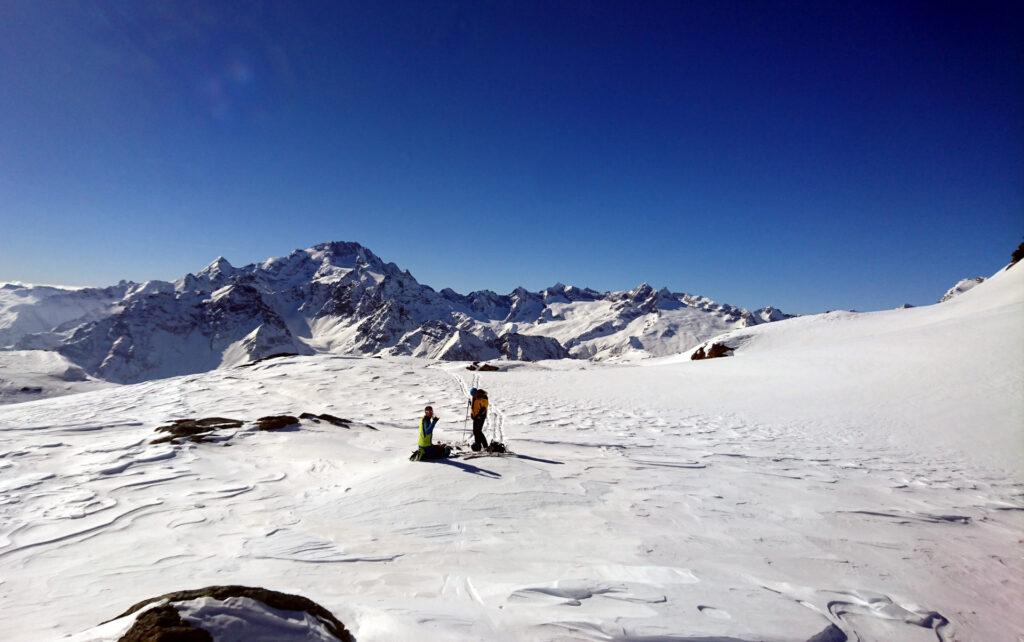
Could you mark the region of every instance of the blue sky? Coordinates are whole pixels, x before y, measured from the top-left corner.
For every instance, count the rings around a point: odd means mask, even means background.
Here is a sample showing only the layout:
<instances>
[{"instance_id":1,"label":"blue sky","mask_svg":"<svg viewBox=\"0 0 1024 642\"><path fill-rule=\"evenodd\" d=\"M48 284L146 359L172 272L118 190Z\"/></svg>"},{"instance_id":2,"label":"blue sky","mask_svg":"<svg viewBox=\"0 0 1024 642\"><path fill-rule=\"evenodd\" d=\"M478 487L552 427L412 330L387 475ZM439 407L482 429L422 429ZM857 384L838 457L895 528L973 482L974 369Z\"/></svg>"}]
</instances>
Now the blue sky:
<instances>
[{"instance_id":1,"label":"blue sky","mask_svg":"<svg viewBox=\"0 0 1024 642\"><path fill-rule=\"evenodd\" d=\"M331 3L74 2L7 0L0 13L0 280L99 285L127 279L173 279L223 254L236 266L328 240L357 240L436 288L510 290L519 284L537 290L558 281L603 289L626 289L643 281L752 308L771 304L796 313L835 308L873 309L932 301L961 277L988 274L1002 266L1024 234L1024 9L1012 2L834 3L806 2L444 2Z\"/></svg>"}]
</instances>

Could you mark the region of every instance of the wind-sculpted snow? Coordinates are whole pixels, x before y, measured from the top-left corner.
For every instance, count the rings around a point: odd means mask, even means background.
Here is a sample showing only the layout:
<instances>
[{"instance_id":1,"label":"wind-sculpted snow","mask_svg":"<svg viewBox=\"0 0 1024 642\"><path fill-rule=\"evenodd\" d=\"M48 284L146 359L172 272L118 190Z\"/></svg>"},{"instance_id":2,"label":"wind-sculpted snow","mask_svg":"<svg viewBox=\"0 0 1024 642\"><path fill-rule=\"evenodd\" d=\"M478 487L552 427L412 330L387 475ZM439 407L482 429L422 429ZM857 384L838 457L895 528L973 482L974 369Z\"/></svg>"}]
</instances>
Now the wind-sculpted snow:
<instances>
[{"instance_id":1,"label":"wind-sculpted snow","mask_svg":"<svg viewBox=\"0 0 1024 642\"><path fill-rule=\"evenodd\" d=\"M56 350L94 376L115 383L130 383L239 365L281 352L304 354L327 352L338 354L413 356L435 359L479 361L497 358L533 361L573 357L595 359L675 354L724 331L783 319L788 316L770 308L753 313L696 296L659 290L644 284L628 292L600 292L559 283L538 293L518 288L506 296L483 290L462 295L447 288L439 292L417 282L412 275L355 243L326 243L243 267L234 267L222 256L198 272L173 282L126 283L103 290L68 290L7 286L0 293L0 349L7 343L27 349Z\"/></svg>"},{"instance_id":2,"label":"wind-sculpted snow","mask_svg":"<svg viewBox=\"0 0 1024 642\"><path fill-rule=\"evenodd\" d=\"M742 344L734 357L709 361L663 360L647 365L599 364L570 360L523 364L493 374L403 357L284 356L256 364L0 408L0 629L0 638L14 642L58 638L90 628L144 598L209 583L272 586L308 597L338 616L359 640L599 639L788 641L999 640L1024 636L1024 566L1018 552L1024 509L1024 486L1002 434L1020 435L1023 389L1014 350L991 351L985 335L1010 343L1022 337L1006 320L1021 309L1014 282L995 278L955 300L929 309L887 312L888 335L863 315L835 315L770 325ZM420 409L430 403L441 417L435 439L465 444L465 393L475 376L491 397L489 427L516 455L410 463ZM243 419L227 440L154 444L159 426L200 416ZM284 414L300 418L297 429L268 432L254 429L253 418ZM786 328L803 322L817 328L803 345ZM340 416L371 431L313 419ZM968 440L949 428L951 421L970 427ZM923 352L898 352L917 339ZM970 344L962 351L947 351L958 340ZM989 412L992 390L1003 399Z\"/></svg>"}]
</instances>

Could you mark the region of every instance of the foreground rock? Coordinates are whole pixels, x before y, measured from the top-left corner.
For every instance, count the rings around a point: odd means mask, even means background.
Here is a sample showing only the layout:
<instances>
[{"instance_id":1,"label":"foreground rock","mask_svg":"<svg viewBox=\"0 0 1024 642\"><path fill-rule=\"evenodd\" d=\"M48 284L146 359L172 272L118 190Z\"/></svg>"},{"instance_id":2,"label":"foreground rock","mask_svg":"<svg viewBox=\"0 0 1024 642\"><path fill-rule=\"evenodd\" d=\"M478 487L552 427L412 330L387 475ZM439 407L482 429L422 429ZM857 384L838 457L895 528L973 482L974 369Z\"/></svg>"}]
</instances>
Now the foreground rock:
<instances>
[{"instance_id":1,"label":"foreground rock","mask_svg":"<svg viewBox=\"0 0 1024 642\"><path fill-rule=\"evenodd\" d=\"M116 621L122 620L127 630L119 637L119 642L211 642L215 640L288 641L308 640L326 642L353 642L354 638L345 627L331 612L308 598L257 587L233 586L229 585L174 592L139 602L117 617L100 626L110 631Z\"/></svg>"},{"instance_id":2,"label":"foreground rock","mask_svg":"<svg viewBox=\"0 0 1024 642\"><path fill-rule=\"evenodd\" d=\"M300 423L297 417L289 415L278 415L276 416L270 416L262 417L256 420L256 427L260 430L270 431L297 425Z\"/></svg>"},{"instance_id":3,"label":"foreground rock","mask_svg":"<svg viewBox=\"0 0 1024 642\"><path fill-rule=\"evenodd\" d=\"M209 632L193 626L182 619L176 608L170 605L164 605L149 610L139 615L131 629L120 638L118 642L214 642Z\"/></svg>"},{"instance_id":4,"label":"foreground rock","mask_svg":"<svg viewBox=\"0 0 1024 642\"><path fill-rule=\"evenodd\" d=\"M169 424L158 427L155 431L167 434L152 441L153 444L168 443L180 443L186 440L196 443L211 442L228 442L236 433L222 434L214 434L221 430L231 430L243 427L247 421L221 417L209 417L207 418L191 418L175 420ZM252 422L255 429L262 431L272 431L300 426L303 419L317 424L323 422L345 428L360 427L376 431L374 426L325 413L318 414L303 412L298 417L291 415L274 415L261 417Z\"/></svg>"},{"instance_id":5,"label":"foreground rock","mask_svg":"<svg viewBox=\"0 0 1024 642\"><path fill-rule=\"evenodd\" d=\"M156 428L157 432L165 432L170 434L152 441L155 444L169 442L179 439L188 439L197 443L207 440L215 430L239 428L244 424L241 420L219 417L211 417L199 419L187 419L175 420L170 424Z\"/></svg>"},{"instance_id":6,"label":"foreground rock","mask_svg":"<svg viewBox=\"0 0 1024 642\"><path fill-rule=\"evenodd\" d=\"M349 419L338 417L327 413L317 414L306 412L299 414L299 419L303 419L311 421L315 423L319 423L323 421L339 427L350 428L354 425L361 426L371 430L377 431L378 429L371 425L354 421Z\"/></svg>"},{"instance_id":7,"label":"foreground rock","mask_svg":"<svg viewBox=\"0 0 1024 642\"><path fill-rule=\"evenodd\" d=\"M715 342L707 346L701 346L691 355L691 360L698 360L716 358L720 357L731 356L734 349L724 344Z\"/></svg>"}]
</instances>

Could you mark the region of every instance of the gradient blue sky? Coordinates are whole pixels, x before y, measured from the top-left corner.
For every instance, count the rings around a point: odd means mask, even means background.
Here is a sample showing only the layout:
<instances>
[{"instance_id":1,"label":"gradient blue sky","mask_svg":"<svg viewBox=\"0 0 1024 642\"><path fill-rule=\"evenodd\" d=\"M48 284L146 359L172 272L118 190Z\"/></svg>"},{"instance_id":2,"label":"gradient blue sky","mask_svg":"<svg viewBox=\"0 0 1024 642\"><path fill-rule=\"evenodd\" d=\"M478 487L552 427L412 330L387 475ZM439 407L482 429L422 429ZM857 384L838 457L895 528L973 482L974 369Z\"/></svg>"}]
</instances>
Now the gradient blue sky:
<instances>
[{"instance_id":1,"label":"gradient blue sky","mask_svg":"<svg viewBox=\"0 0 1024 642\"><path fill-rule=\"evenodd\" d=\"M223 254L236 266L328 240L357 240L436 288L510 290L519 284L537 290L558 281L602 289L625 289L643 281L751 308L771 304L796 313L836 308L871 309L932 302L961 277L993 273L1024 237L1024 10L1015 2L359 2L83 2L8 0L0 4L0 280L99 285L127 279L173 279Z\"/></svg>"}]
</instances>

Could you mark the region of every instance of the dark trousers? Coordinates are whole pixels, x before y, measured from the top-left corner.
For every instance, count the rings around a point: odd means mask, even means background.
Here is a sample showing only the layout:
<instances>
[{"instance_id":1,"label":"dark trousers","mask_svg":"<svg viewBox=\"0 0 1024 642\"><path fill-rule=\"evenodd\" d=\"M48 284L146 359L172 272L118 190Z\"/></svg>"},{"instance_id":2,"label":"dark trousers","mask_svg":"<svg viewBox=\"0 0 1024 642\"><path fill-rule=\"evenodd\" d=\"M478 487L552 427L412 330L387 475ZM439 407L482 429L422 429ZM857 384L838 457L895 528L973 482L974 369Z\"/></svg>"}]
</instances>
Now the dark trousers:
<instances>
[{"instance_id":1,"label":"dark trousers","mask_svg":"<svg viewBox=\"0 0 1024 642\"><path fill-rule=\"evenodd\" d=\"M425 447L419 449L420 453L419 461L427 461L445 458L448 457L449 451L446 446L436 445L433 445Z\"/></svg>"},{"instance_id":2,"label":"dark trousers","mask_svg":"<svg viewBox=\"0 0 1024 642\"><path fill-rule=\"evenodd\" d=\"M473 417L473 431L474 439L473 450L479 450L480 448L487 449L488 443L483 432L483 425L487 416Z\"/></svg>"}]
</instances>

